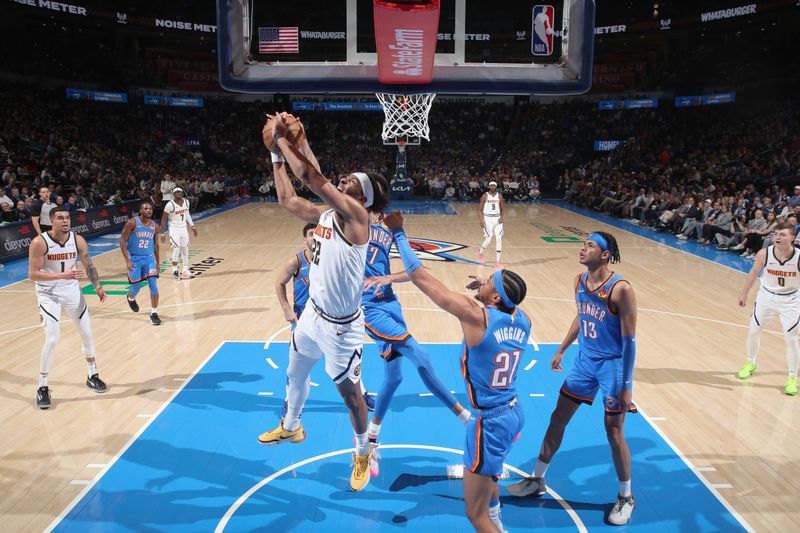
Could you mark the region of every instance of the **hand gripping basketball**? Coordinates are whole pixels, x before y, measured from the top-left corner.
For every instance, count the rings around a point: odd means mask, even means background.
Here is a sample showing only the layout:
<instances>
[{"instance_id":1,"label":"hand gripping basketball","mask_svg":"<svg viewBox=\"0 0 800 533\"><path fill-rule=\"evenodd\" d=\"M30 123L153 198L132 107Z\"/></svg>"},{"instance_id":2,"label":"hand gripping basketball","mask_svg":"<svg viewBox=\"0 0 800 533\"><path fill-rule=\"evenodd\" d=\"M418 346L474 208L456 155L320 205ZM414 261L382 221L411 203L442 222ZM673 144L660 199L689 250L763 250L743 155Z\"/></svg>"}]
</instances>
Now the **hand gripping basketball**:
<instances>
[{"instance_id":1,"label":"hand gripping basketball","mask_svg":"<svg viewBox=\"0 0 800 533\"><path fill-rule=\"evenodd\" d=\"M299 119L288 113L282 113L274 115L266 115L269 117L262 130L262 137L264 144L268 150L275 154L281 154L278 144L274 139L274 135L277 131L293 144L297 145L305 138L305 134L303 126Z\"/></svg>"}]
</instances>

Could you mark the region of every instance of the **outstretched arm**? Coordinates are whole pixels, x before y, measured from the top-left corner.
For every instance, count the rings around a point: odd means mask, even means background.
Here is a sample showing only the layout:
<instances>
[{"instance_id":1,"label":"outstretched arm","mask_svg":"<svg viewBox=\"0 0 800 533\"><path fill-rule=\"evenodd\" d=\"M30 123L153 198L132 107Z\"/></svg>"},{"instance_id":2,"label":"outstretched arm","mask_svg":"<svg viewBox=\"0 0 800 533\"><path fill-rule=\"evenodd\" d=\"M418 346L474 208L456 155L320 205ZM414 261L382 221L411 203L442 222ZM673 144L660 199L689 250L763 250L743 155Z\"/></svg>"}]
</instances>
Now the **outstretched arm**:
<instances>
[{"instance_id":1,"label":"outstretched arm","mask_svg":"<svg viewBox=\"0 0 800 533\"><path fill-rule=\"evenodd\" d=\"M421 268L421 263L411 248L402 227L402 215L397 211L385 218L384 223L392 232L407 273L410 277L412 282L438 306L458 318L464 325L473 326L483 326L483 311L481 307L466 295L452 291L445 286L431 274L427 269Z\"/></svg>"},{"instance_id":2,"label":"outstretched arm","mask_svg":"<svg viewBox=\"0 0 800 533\"><path fill-rule=\"evenodd\" d=\"M622 363L623 383L618 398L622 412L627 411L631 403L633 383L633 377L636 349L635 338L637 314L635 295L631 286L627 283L621 283L615 292L616 302L620 318L622 341Z\"/></svg>"},{"instance_id":3,"label":"outstretched arm","mask_svg":"<svg viewBox=\"0 0 800 533\"><path fill-rule=\"evenodd\" d=\"M320 206L314 204L310 201L297 195L286 170L283 162L278 161L273 163L273 170L275 177L275 181L276 193L280 204L297 217L307 222L314 223L318 222L320 215L329 208L326 205Z\"/></svg>"},{"instance_id":4,"label":"outstretched arm","mask_svg":"<svg viewBox=\"0 0 800 533\"><path fill-rule=\"evenodd\" d=\"M346 221L353 219L368 226L368 213L358 201L340 191L324 177L315 165L300 149L287 138L288 128L282 114L274 116L274 130L273 134L284 157L295 175L313 192L332 208ZM304 149L313 155L306 143Z\"/></svg>"}]
</instances>

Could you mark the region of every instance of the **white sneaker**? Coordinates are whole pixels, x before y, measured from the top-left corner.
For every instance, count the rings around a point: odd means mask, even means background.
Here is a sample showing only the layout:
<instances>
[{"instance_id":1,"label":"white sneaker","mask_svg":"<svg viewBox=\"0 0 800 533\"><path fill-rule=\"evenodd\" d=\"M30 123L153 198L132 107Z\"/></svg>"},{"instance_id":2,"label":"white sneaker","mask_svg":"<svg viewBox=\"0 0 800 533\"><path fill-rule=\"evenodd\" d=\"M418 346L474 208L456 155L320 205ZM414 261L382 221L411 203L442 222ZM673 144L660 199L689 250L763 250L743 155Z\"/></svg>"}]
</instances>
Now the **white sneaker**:
<instances>
[{"instance_id":1,"label":"white sneaker","mask_svg":"<svg viewBox=\"0 0 800 533\"><path fill-rule=\"evenodd\" d=\"M182 279L191 279L195 277L195 274L187 270L181 272L180 277Z\"/></svg>"},{"instance_id":2,"label":"white sneaker","mask_svg":"<svg viewBox=\"0 0 800 533\"><path fill-rule=\"evenodd\" d=\"M379 464L381 457L379 450L379 443L374 444L370 443L370 447L372 448L372 453L370 456L369 464L370 472L370 477L378 477L379 473Z\"/></svg>"},{"instance_id":3,"label":"white sneaker","mask_svg":"<svg viewBox=\"0 0 800 533\"><path fill-rule=\"evenodd\" d=\"M632 493L629 497L625 497L618 495L617 501L614 505L608 516L608 522L613 525L624 525L630 522L632 513L635 507L635 502Z\"/></svg>"},{"instance_id":4,"label":"white sneaker","mask_svg":"<svg viewBox=\"0 0 800 533\"><path fill-rule=\"evenodd\" d=\"M506 486L506 491L513 496L520 497L532 496L536 498L543 496L547 491L546 485L544 477L537 478L537 477L525 477L521 482Z\"/></svg>"}]
</instances>

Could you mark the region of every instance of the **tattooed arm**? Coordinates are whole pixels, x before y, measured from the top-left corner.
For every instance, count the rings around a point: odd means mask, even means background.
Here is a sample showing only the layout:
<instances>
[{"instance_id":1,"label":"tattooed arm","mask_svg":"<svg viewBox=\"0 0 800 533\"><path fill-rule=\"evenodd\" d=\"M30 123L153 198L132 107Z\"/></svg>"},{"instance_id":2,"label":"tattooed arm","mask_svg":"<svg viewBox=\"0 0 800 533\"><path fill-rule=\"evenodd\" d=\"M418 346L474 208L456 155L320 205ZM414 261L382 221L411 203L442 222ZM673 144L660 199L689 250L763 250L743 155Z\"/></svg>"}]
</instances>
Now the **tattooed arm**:
<instances>
[{"instance_id":1,"label":"tattooed arm","mask_svg":"<svg viewBox=\"0 0 800 533\"><path fill-rule=\"evenodd\" d=\"M75 235L78 253L81 263L86 267L86 275L92 284L101 302L105 302L106 296L104 289L100 284L97 270L89 254L87 243L84 238L78 235Z\"/></svg>"}]
</instances>

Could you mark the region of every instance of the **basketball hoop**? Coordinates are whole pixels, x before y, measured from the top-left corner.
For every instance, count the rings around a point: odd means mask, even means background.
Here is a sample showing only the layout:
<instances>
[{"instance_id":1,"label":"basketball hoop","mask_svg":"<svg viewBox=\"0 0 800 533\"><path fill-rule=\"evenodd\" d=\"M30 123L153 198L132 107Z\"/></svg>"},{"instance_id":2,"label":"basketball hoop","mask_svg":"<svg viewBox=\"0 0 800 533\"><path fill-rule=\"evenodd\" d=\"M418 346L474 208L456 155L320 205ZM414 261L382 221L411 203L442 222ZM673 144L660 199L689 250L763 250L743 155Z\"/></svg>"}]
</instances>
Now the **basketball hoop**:
<instances>
[{"instance_id":1,"label":"basketball hoop","mask_svg":"<svg viewBox=\"0 0 800 533\"><path fill-rule=\"evenodd\" d=\"M382 131L382 138L385 144L395 142L402 148L405 142L401 143L395 139L402 137L419 137L429 141L429 132L428 117L436 93L407 94L375 93L381 104L385 115Z\"/></svg>"}]
</instances>

